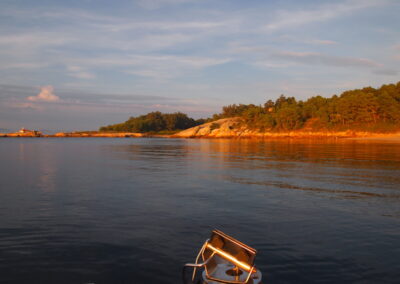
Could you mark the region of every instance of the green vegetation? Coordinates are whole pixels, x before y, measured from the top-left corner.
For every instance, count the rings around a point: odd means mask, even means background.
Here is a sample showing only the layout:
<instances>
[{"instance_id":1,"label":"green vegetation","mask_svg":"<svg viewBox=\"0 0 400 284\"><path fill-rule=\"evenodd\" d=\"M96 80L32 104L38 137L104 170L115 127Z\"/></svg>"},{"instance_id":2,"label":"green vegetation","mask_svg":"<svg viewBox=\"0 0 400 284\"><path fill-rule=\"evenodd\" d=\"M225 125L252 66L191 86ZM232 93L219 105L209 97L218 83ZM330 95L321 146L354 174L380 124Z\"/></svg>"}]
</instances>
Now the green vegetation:
<instances>
[{"instance_id":1,"label":"green vegetation","mask_svg":"<svg viewBox=\"0 0 400 284\"><path fill-rule=\"evenodd\" d=\"M231 117L241 117L248 128L260 131L286 131L299 129L315 131L334 130L332 131L354 130L384 132L400 130L400 81L396 84L383 85L378 90L370 87L342 92L340 96L335 95L330 98L325 98L321 96L314 96L305 101L297 100L293 97L286 97L282 95L275 101L269 100L262 105L244 104L223 106L221 114L214 114L212 118L195 120L180 112L170 113L152 112L141 116L128 118L127 122L101 127L99 131L112 132L132 132L172 134L185 129L208 122ZM210 128L215 129L220 127L218 123L213 123Z\"/></svg>"},{"instance_id":2,"label":"green vegetation","mask_svg":"<svg viewBox=\"0 0 400 284\"><path fill-rule=\"evenodd\" d=\"M213 120L230 117L242 117L249 128L264 131L283 131L299 129L318 130L349 130L390 131L400 129L400 81L396 84L384 85L378 89L370 87L343 92L340 96L335 95L330 98L326 98L319 96L312 97L306 101L298 101L293 97L286 97L282 94L275 102L270 100L263 105L254 105L234 104L223 107L222 112L213 116Z\"/></svg>"},{"instance_id":3,"label":"green vegetation","mask_svg":"<svg viewBox=\"0 0 400 284\"><path fill-rule=\"evenodd\" d=\"M151 112L147 114L136 117L131 117L125 122L117 124L106 126L100 127L99 131L106 132L133 132L146 133L151 132L155 133L170 134L175 133L176 131L185 129L201 124L205 122L203 119L195 120L193 118L189 118L186 114L180 112L172 113Z\"/></svg>"}]
</instances>

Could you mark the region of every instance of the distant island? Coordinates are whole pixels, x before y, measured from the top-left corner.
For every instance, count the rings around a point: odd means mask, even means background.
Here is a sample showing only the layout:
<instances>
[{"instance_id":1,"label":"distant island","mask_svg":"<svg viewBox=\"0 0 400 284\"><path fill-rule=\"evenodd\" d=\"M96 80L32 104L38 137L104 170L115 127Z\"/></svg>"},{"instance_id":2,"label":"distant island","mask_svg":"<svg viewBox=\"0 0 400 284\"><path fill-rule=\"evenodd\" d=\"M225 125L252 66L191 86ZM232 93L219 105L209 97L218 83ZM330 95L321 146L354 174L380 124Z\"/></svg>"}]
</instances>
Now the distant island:
<instances>
[{"instance_id":1,"label":"distant island","mask_svg":"<svg viewBox=\"0 0 400 284\"><path fill-rule=\"evenodd\" d=\"M23 127L18 131L17 132L5 133L0 133L0 136L7 137L42 137L43 135L40 131L36 130L30 130Z\"/></svg>"},{"instance_id":2,"label":"distant island","mask_svg":"<svg viewBox=\"0 0 400 284\"><path fill-rule=\"evenodd\" d=\"M200 119L196 120L187 116L188 115L180 112L172 113L162 113L157 111L136 117L131 117L126 121L122 123L100 127L99 130L101 132L131 132L142 133L173 134L181 130L187 129L208 122L204 119Z\"/></svg>"},{"instance_id":3,"label":"distant island","mask_svg":"<svg viewBox=\"0 0 400 284\"><path fill-rule=\"evenodd\" d=\"M127 131L143 133L160 133L171 134L175 137L255 137L306 136L331 136L348 137L387 133L397 133L400 129L400 81L396 84L384 85L377 89L370 87L346 91L339 95L334 95L328 99L321 96L314 96L305 101L297 100L293 97L286 97L282 95L274 101L268 100L263 105L245 104L223 106L221 114L213 114L212 118L195 120L182 113L168 114L163 114L159 112L154 112L137 117L132 117L123 123L100 127L99 132L110 132Z\"/></svg>"},{"instance_id":4,"label":"distant island","mask_svg":"<svg viewBox=\"0 0 400 284\"><path fill-rule=\"evenodd\" d=\"M18 133L1 134L0 136L15 137L143 137L227 137L231 138L240 137L359 137L400 134L400 82L393 84L383 85L377 89L370 87L346 91L341 94L326 98L319 96L314 96L305 101L282 95L274 101L268 100L263 105L245 104L223 106L221 113L215 114L210 118L196 120L181 112L171 113L151 112L145 115L130 118L124 122L100 127L98 131L86 131L65 133L61 132L54 135L44 135L40 132L21 129Z\"/></svg>"}]
</instances>

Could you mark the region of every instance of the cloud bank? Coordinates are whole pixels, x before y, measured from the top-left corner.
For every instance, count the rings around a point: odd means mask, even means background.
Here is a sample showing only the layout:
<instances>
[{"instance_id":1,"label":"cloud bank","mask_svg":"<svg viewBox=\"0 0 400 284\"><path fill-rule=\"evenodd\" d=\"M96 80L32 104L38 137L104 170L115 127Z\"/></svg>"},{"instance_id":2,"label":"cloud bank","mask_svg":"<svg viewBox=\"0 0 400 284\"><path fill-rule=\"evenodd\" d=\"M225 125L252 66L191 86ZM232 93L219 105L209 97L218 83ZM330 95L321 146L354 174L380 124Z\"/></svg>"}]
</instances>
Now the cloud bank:
<instances>
[{"instance_id":1,"label":"cloud bank","mask_svg":"<svg viewBox=\"0 0 400 284\"><path fill-rule=\"evenodd\" d=\"M103 1L79 1L73 5L67 1L57 1L50 5L36 1L21 0L2 3L0 11L3 27L0 32L0 119L17 124L17 115L24 125L40 113L49 117L54 114L54 120L67 125L72 117L77 121L79 117L93 127L123 120L130 116L156 110L173 111L187 111L191 116L205 117L219 110L221 106L233 103L262 103L283 93L303 99L314 94L329 95L348 89L371 85L377 86L398 80L400 66L398 17L400 6L397 0L346 0L328 1L292 0L282 1L137 0L119 1L112 6ZM37 93L36 87L44 83L48 84ZM21 89L21 85L30 87L26 92ZM52 119L42 119L44 124ZM14 87L1 87L6 84Z\"/></svg>"}]
</instances>

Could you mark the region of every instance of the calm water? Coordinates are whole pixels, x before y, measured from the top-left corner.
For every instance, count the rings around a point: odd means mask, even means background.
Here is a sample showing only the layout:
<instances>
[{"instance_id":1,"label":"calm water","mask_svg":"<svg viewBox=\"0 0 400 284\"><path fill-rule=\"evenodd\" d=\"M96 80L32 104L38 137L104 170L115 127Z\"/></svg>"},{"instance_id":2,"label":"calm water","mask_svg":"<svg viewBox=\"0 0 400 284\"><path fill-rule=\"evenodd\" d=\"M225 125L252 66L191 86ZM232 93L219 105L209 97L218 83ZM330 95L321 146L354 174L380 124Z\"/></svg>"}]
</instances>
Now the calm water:
<instances>
[{"instance_id":1,"label":"calm water","mask_svg":"<svg viewBox=\"0 0 400 284\"><path fill-rule=\"evenodd\" d=\"M331 142L294 141L290 140L266 141L143 139L23 139L5 139L0 139L0 283L111 283L180 283L182 263L193 261L198 250L213 228L218 228L258 249L257 265L264 274L264 283L400 283L400 143L347 141Z\"/></svg>"}]
</instances>

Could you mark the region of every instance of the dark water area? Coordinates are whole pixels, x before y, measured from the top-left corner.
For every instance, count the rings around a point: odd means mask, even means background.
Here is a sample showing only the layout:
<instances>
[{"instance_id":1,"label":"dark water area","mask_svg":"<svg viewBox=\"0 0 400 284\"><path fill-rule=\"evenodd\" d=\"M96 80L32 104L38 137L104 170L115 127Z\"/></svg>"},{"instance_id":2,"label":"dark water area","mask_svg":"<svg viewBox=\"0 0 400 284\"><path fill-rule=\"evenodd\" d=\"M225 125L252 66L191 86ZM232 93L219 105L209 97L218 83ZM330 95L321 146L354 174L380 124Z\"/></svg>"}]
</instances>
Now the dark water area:
<instances>
[{"instance_id":1,"label":"dark water area","mask_svg":"<svg viewBox=\"0 0 400 284\"><path fill-rule=\"evenodd\" d=\"M13 139L0 139L0 283L98 283L181 283L181 268L184 263L193 262L198 250L213 228L217 228L258 249L256 264L263 273L263 283L400 283L400 143L373 141L333 141L279 140L274 141L222 140L73 138Z\"/></svg>"}]
</instances>

